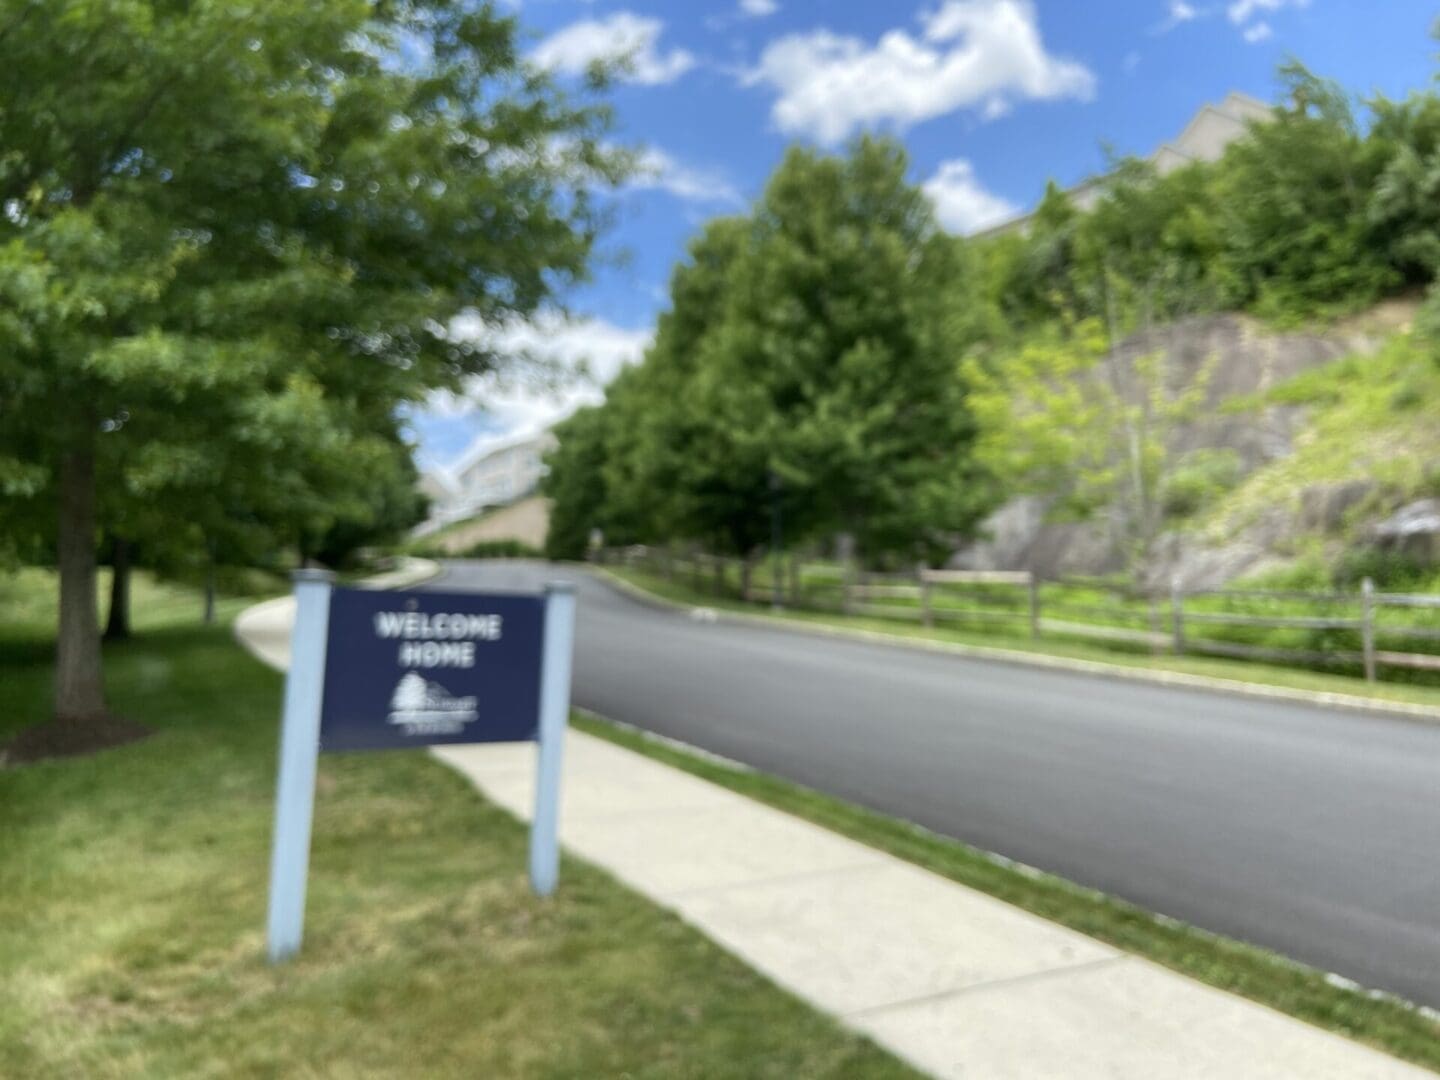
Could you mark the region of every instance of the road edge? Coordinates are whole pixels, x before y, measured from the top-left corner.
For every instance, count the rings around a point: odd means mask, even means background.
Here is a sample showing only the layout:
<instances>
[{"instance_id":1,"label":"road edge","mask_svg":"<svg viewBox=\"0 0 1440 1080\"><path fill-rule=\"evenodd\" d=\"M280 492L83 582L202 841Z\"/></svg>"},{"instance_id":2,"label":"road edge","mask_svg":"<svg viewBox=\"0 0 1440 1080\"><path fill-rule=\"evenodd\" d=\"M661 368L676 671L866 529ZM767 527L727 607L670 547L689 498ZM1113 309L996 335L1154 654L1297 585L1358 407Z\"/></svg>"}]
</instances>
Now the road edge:
<instances>
[{"instance_id":1,"label":"road edge","mask_svg":"<svg viewBox=\"0 0 1440 1080\"><path fill-rule=\"evenodd\" d=\"M1104 678L1208 691L1265 700L1310 704L1343 712L1376 714L1440 726L1440 707L1383 700L1357 695L1257 684L1179 672L1171 672L1008 649L918 638L855 627L834 626L773 615L750 614L723 608L704 608L671 600L624 579L602 565L586 564L587 568L597 573L605 582L636 601L667 610L683 612L706 610L718 621L768 627L836 639L856 640L939 654L1089 675Z\"/></svg>"}]
</instances>

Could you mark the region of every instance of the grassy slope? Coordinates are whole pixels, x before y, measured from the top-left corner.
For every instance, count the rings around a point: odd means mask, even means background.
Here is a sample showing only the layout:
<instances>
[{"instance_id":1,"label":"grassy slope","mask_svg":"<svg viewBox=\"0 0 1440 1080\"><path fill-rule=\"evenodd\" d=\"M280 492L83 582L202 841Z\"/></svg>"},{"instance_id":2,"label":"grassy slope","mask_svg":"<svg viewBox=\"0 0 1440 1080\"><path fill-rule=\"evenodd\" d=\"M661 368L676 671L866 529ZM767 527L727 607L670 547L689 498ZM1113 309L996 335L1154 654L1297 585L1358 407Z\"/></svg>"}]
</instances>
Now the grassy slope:
<instances>
[{"instance_id":1,"label":"grassy slope","mask_svg":"<svg viewBox=\"0 0 1440 1080\"><path fill-rule=\"evenodd\" d=\"M1153 914L1051 875L1010 863L903 822L783 780L692 753L629 728L589 716L578 718L576 727L889 853L1029 911L1203 981L1440 1072L1440 1019L1386 995L1373 995L1332 984L1322 972L1298 965L1263 949L1219 937Z\"/></svg>"},{"instance_id":2,"label":"grassy slope","mask_svg":"<svg viewBox=\"0 0 1440 1080\"><path fill-rule=\"evenodd\" d=\"M548 519L548 501L541 495L530 495L508 505L490 508L474 516L450 523L435 532L408 542L405 547L408 552L426 555L442 552L456 555L477 544L512 542L537 550L543 545Z\"/></svg>"},{"instance_id":3,"label":"grassy slope","mask_svg":"<svg viewBox=\"0 0 1440 1080\"><path fill-rule=\"evenodd\" d=\"M1301 375L1270 392L1265 400L1307 407L1311 414L1291 454L1254 473L1200 518L1194 528L1208 539L1221 544L1275 507L1297 511L1301 494L1306 488L1352 481L1372 481L1384 495L1396 500L1440 494L1440 413L1433 405L1440 396L1440 368L1430 348L1410 334L1397 334L1375 356L1352 355ZM1320 537L1291 537L1295 555L1305 555L1307 543ZM1242 410L1258 402L1236 401L1233 407Z\"/></svg>"},{"instance_id":4,"label":"grassy slope","mask_svg":"<svg viewBox=\"0 0 1440 1080\"><path fill-rule=\"evenodd\" d=\"M807 623L857 629L905 637L972 645L1049 656L1058 656L1135 669L1177 672L1262 685L1358 696L1440 708L1440 688L1382 682L1371 686L1358 678L1252 662L1189 655L1183 656L1126 651L1101 645L1044 638L1036 642L1027 637L942 626L928 630L914 622L791 610L774 617L767 606L719 598L679 581L666 583L659 575L640 570L608 566L603 570L658 596L679 603L706 606Z\"/></svg>"},{"instance_id":5,"label":"grassy slope","mask_svg":"<svg viewBox=\"0 0 1440 1080\"><path fill-rule=\"evenodd\" d=\"M140 638L107 651L108 686L116 709L157 729L149 740L93 757L0 771L0 974L0 1076L534 1076L912 1076L894 1060L783 993L693 931L585 865L567 860L558 897L537 902L525 885L525 830L421 752L324 757L320 772L305 950L298 960L277 970L261 961L280 679L238 650L225 627L198 628L195 596L142 583L136 592ZM44 714L49 676L47 577L33 574L0 582L0 739Z\"/></svg>"}]
</instances>

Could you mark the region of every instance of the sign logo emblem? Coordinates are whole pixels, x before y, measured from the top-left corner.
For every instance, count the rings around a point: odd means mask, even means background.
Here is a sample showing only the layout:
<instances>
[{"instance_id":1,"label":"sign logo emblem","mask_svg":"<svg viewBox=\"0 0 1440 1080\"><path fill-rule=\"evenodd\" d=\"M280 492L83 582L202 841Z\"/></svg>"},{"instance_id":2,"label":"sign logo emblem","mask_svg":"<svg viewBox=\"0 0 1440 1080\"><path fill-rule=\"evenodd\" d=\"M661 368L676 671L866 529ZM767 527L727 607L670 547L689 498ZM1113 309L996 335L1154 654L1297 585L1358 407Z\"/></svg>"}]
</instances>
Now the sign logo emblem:
<instances>
[{"instance_id":1,"label":"sign logo emblem","mask_svg":"<svg viewBox=\"0 0 1440 1080\"><path fill-rule=\"evenodd\" d=\"M476 696L454 697L441 684L426 679L414 671L410 671L399 680L390 699L389 723L401 727L406 736L433 735L451 735L460 733L464 726L478 719L477 700Z\"/></svg>"}]
</instances>

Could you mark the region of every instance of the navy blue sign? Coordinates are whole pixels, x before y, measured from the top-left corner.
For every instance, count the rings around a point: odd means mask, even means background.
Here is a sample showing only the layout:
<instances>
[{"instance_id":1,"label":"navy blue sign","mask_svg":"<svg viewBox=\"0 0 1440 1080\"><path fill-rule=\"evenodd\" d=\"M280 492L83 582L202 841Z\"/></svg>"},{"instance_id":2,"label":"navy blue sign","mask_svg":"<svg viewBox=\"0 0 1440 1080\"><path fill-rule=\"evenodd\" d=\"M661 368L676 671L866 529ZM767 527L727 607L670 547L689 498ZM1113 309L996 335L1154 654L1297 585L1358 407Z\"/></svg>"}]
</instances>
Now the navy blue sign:
<instances>
[{"instance_id":1,"label":"navy blue sign","mask_svg":"<svg viewBox=\"0 0 1440 1080\"><path fill-rule=\"evenodd\" d=\"M424 745L535 740L537 734L545 602L540 596L335 589L331 597L321 724L322 751L405 748Z\"/></svg>"}]
</instances>

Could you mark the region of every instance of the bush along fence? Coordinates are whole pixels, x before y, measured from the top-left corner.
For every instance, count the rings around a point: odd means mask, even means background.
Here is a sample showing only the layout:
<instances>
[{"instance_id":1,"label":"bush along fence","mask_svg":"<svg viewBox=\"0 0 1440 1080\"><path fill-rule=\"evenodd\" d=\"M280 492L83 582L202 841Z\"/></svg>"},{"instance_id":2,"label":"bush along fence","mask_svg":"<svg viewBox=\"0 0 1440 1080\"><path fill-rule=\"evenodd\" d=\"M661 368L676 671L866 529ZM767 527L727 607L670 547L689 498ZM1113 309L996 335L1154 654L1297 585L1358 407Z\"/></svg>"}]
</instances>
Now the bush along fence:
<instances>
[{"instance_id":1,"label":"bush along fence","mask_svg":"<svg viewBox=\"0 0 1440 1080\"><path fill-rule=\"evenodd\" d=\"M631 568L718 598L785 608L991 633L995 637L1086 641L1128 651L1217 656L1357 674L1372 682L1382 677L1413 682L1440 682L1440 595L1382 593L1367 578L1358 592L1316 592L1249 589L1168 590L1157 594L1114 579L1068 577L1044 581L1026 572L976 572L920 568L909 574L867 573L839 563L788 558L749 561L638 546L594 552L596 561Z\"/></svg>"}]
</instances>

